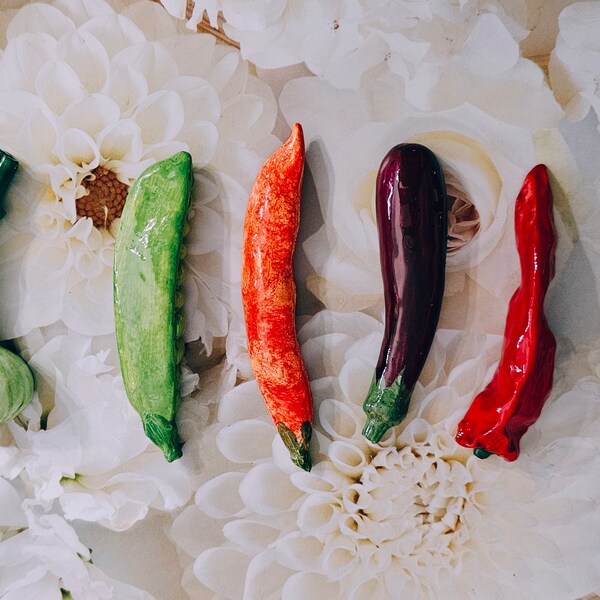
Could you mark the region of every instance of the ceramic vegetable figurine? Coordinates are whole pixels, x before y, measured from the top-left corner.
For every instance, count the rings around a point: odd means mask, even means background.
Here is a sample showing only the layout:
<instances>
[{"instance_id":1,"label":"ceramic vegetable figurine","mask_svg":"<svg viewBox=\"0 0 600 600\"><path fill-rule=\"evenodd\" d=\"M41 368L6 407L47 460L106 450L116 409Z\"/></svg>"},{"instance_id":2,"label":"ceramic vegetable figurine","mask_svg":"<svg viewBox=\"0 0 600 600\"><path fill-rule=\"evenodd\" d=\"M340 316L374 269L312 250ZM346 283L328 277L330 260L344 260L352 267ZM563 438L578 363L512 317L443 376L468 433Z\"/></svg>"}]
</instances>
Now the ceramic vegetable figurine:
<instances>
[{"instance_id":1,"label":"ceramic vegetable figurine","mask_svg":"<svg viewBox=\"0 0 600 600\"><path fill-rule=\"evenodd\" d=\"M6 192L12 181L19 166L18 162L12 155L7 152L0 150L0 199L3 199ZM5 214L4 208L0 205L0 217Z\"/></svg>"},{"instance_id":2,"label":"ceramic vegetable figurine","mask_svg":"<svg viewBox=\"0 0 600 600\"><path fill-rule=\"evenodd\" d=\"M11 352L4 347L0 347L0 424L3 424L19 415L23 410L31 401L33 396L34 384L32 373L25 362L17 355Z\"/></svg>"},{"instance_id":3,"label":"ceramic vegetable figurine","mask_svg":"<svg viewBox=\"0 0 600 600\"><path fill-rule=\"evenodd\" d=\"M557 241L552 212L552 196L545 165L536 165L527 176L515 204L515 232L521 268L521 284L509 301L501 360L491 382L474 400L458 427L456 441L463 446L474 448L477 456L483 459L493 453L512 461L518 457L520 439L539 416L552 387L556 342L544 315L544 298L554 274L555 252Z\"/></svg>"},{"instance_id":4,"label":"ceramic vegetable figurine","mask_svg":"<svg viewBox=\"0 0 600 600\"><path fill-rule=\"evenodd\" d=\"M180 152L169 158L158 162L146 169L135 182L128 195L122 215L115 247L114 274L114 296L116 332L121 368L128 399L141 417L145 433L162 451L169 462L182 456L182 449L175 422L175 416L180 400L180 364L184 354L183 334L184 326L182 285L183 271L180 259L184 251L183 240L187 225L186 219L193 182L191 155L186 152Z\"/></svg>"},{"instance_id":5,"label":"ceramic vegetable figurine","mask_svg":"<svg viewBox=\"0 0 600 600\"><path fill-rule=\"evenodd\" d=\"M438 322L444 289L447 234L446 196L442 170L434 154L423 146L415 144L401 144L391 149L382 161L378 174L376 188L376 213L379 236L381 268L384 286L385 310L385 331L374 378L363 408L367 418L362 434L371 442L377 443L389 428L401 422L406 416L411 395L429 352Z\"/></svg>"},{"instance_id":6,"label":"ceramic vegetable figurine","mask_svg":"<svg viewBox=\"0 0 600 600\"><path fill-rule=\"evenodd\" d=\"M244 227L242 282L242 291L250 359L259 387L275 424L295 464L308 471L312 465L309 447L312 430L312 398L308 379L296 335L295 318L296 295L292 266L292 261L300 215L300 196L304 165L304 144L302 127L295 123L290 138L265 163L258 174L249 200Z\"/></svg>"},{"instance_id":7,"label":"ceramic vegetable figurine","mask_svg":"<svg viewBox=\"0 0 600 600\"><path fill-rule=\"evenodd\" d=\"M33 376L25 361L15 354L4 347L0 347L0 424L4 424L19 415L22 411L32 400L34 387ZM3 198L19 166L18 161L8 153L0 150L0 199Z\"/></svg>"}]
</instances>

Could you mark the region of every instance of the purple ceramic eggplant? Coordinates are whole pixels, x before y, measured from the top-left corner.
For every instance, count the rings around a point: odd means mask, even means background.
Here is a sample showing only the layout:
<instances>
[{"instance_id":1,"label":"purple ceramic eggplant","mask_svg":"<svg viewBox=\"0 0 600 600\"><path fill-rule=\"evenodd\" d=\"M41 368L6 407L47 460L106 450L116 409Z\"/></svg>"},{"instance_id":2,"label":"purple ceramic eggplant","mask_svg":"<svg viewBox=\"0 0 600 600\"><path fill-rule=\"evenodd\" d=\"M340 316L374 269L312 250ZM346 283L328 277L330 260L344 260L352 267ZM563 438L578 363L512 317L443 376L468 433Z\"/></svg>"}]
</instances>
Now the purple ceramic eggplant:
<instances>
[{"instance_id":1,"label":"purple ceramic eggplant","mask_svg":"<svg viewBox=\"0 0 600 600\"><path fill-rule=\"evenodd\" d=\"M447 233L446 195L443 174L435 155L426 147L415 144L401 144L391 149L382 161L378 174L376 189L376 212L379 235L381 268L384 286L385 306L385 331L375 375L363 407L367 418L362 434L373 443L377 443L389 428L401 422L406 416L411 395L428 355L438 323L444 288Z\"/></svg>"}]
</instances>

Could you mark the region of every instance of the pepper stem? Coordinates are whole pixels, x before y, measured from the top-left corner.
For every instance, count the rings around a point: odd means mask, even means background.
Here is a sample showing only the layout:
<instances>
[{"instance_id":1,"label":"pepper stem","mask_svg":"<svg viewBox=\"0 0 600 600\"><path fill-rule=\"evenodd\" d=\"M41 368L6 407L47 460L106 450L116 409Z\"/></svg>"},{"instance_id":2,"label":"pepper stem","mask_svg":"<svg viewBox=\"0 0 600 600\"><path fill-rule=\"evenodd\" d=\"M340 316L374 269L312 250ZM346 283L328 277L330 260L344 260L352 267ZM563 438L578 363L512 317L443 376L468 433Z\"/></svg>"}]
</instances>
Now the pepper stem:
<instances>
[{"instance_id":1,"label":"pepper stem","mask_svg":"<svg viewBox=\"0 0 600 600\"><path fill-rule=\"evenodd\" d=\"M290 457L293 463L306 471L310 471L312 467L312 461L309 448L309 445L312 434L312 427L309 421L303 421L301 428L301 438L299 441L295 435L285 424L281 423L277 425L278 432L284 444L290 453Z\"/></svg>"},{"instance_id":2,"label":"pepper stem","mask_svg":"<svg viewBox=\"0 0 600 600\"><path fill-rule=\"evenodd\" d=\"M362 432L365 437L373 443L378 443L388 429L400 423L406 416L411 395L413 390L404 384L403 370L390 386L386 386L383 375L377 382L375 376L363 405L363 410L367 416L367 420Z\"/></svg>"},{"instance_id":3,"label":"pepper stem","mask_svg":"<svg viewBox=\"0 0 600 600\"><path fill-rule=\"evenodd\" d=\"M493 453L483 448L475 448L474 450L474 454L477 458L481 459L485 459L492 455Z\"/></svg>"},{"instance_id":4,"label":"pepper stem","mask_svg":"<svg viewBox=\"0 0 600 600\"><path fill-rule=\"evenodd\" d=\"M143 425L146 436L157 446L161 449L167 461L171 462L182 457L182 447L176 427L175 423L170 421L158 414L143 414L142 419Z\"/></svg>"}]
</instances>

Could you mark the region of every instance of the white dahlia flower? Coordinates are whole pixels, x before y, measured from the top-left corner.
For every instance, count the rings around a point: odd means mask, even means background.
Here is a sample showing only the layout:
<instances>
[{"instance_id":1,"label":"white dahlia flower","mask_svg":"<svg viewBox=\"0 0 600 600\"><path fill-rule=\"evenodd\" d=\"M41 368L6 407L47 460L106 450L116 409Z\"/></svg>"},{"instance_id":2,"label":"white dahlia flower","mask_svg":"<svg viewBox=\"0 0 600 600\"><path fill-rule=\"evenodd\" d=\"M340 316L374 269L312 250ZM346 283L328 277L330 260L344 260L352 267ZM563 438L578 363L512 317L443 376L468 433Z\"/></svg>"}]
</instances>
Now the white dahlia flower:
<instances>
[{"instance_id":1,"label":"white dahlia flower","mask_svg":"<svg viewBox=\"0 0 600 600\"><path fill-rule=\"evenodd\" d=\"M191 597L216 596L230 599L299 598L546 598L570 600L593 590L600 584L596 563L600 543L596 534L599 516L594 499L598 497L600 428L594 412L600 386L594 355L579 354L571 358L580 368L560 370L555 390L538 423L524 436L521 457L513 464L496 457L482 461L453 441L457 423L477 391L491 378L500 349L501 337L444 330L439 330L404 423L390 430L378 445L369 444L361 434L364 417L361 406L369 386L382 332L380 323L361 313L336 314L323 310L301 329L302 349L311 373L315 404L315 433L312 451L316 464L309 474L295 468L272 425L254 381L240 384L220 400L217 423L201 432L202 443L213 458L205 466L208 479L197 491L195 502L175 520L171 536L188 557L184 585Z\"/></svg>"},{"instance_id":2,"label":"white dahlia flower","mask_svg":"<svg viewBox=\"0 0 600 600\"><path fill-rule=\"evenodd\" d=\"M196 0L187 26L195 28L206 12L213 26L219 25L218 13L222 13L224 32L238 42L244 57L262 68L276 68L304 62L312 72L337 87L370 89L375 96L386 97L386 105L401 113L406 102L421 110L442 110L469 102L508 122L524 126L547 126L557 123L561 112L544 80L543 72L537 65L521 56L519 43L535 25L538 7L515 3L481 1L451 2L444 0L401 1L377 0L360 0L325 2L314 0L277 0L271 3L260 0ZM185 18L186 0L163 0L164 5L175 17Z\"/></svg>"},{"instance_id":3,"label":"white dahlia flower","mask_svg":"<svg viewBox=\"0 0 600 600\"><path fill-rule=\"evenodd\" d=\"M104 0L92 2L79 1L26 4L5 25L6 46L0 57L0 147L14 154L24 168L8 195L9 210L0 232L0 243L7 252L3 257L12 272L1 277L2 337L13 338L62 320L70 329L89 336L113 332L112 295L112 264L114 240L128 188L145 167L182 149L192 153L197 183L193 198L187 267L186 342L200 337L210 353L213 338L226 336L231 318L240 310L235 292L240 275L230 261L242 245L238 205L247 195L257 168L278 142L271 134L277 110L270 89L250 73L238 50L216 43L213 36L186 32L156 3L148 1L129 3L116 10Z\"/></svg>"}]
</instances>

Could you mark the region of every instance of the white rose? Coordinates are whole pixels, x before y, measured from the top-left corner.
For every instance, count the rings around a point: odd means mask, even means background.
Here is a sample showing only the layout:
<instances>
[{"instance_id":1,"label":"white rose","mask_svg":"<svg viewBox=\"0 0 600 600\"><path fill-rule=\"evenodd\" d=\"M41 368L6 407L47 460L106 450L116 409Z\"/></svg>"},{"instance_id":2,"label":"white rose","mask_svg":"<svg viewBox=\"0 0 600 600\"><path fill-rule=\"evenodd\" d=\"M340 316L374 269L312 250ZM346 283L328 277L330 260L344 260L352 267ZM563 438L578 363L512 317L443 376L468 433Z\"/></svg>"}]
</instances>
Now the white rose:
<instances>
[{"instance_id":1,"label":"white rose","mask_svg":"<svg viewBox=\"0 0 600 600\"><path fill-rule=\"evenodd\" d=\"M428 146L436 153L447 176L447 188L450 202L446 294L441 320L442 327L481 328L485 331L502 333L505 314L496 307L506 304L519 283L519 266L514 240L514 204L526 174L539 161L536 136L528 130L508 125L469 105L438 113L407 113L400 120L389 123L371 121L369 103L361 93L338 91L311 77L288 82L279 100L287 120L300 120L305 128L308 149L307 160L315 181L324 224L302 247L316 273L308 279L308 287L325 305L337 310L375 310L379 315L382 299L377 230L374 213L374 193L377 170L384 155L397 143L414 142ZM556 219L559 230L559 272L567 259L573 244L560 219ZM348 109L345 118L337 119L337 107L343 103ZM551 170L555 156L544 150L544 156Z\"/></svg>"}]
</instances>

